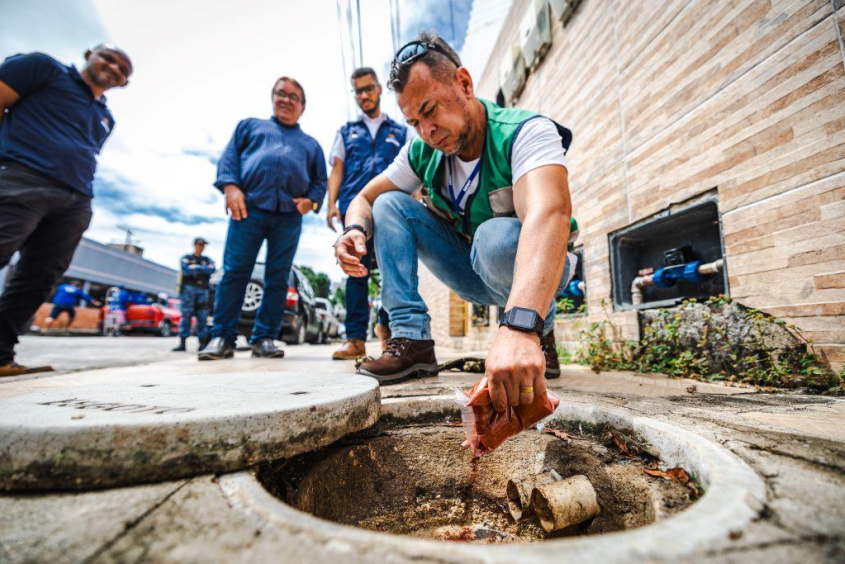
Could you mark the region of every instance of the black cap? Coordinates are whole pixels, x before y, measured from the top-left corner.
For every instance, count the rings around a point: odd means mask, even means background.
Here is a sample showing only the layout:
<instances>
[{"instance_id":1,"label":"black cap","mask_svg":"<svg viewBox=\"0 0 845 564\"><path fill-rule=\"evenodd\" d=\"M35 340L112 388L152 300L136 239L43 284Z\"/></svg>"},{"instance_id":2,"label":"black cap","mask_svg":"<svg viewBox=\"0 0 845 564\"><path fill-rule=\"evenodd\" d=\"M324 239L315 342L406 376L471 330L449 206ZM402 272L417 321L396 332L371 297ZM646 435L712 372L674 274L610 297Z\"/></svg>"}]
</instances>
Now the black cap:
<instances>
[{"instance_id":1,"label":"black cap","mask_svg":"<svg viewBox=\"0 0 845 564\"><path fill-rule=\"evenodd\" d=\"M201 237L198 237L193 240L193 244L195 244L195 245L199 243L206 245L210 244L209 243L207 240Z\"/></svg>"}]
</instances>

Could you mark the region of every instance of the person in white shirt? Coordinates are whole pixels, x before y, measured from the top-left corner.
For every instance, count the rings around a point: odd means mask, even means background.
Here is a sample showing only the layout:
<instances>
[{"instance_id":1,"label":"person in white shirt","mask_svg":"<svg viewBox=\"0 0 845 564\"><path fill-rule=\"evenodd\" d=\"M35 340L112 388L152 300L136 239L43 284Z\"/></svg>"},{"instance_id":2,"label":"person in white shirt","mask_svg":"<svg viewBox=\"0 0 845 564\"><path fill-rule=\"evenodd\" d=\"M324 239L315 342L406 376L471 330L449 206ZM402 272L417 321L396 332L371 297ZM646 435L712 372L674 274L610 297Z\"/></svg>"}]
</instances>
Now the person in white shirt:
<instances>
[{"instance_id":1,"label":"person in white shirt","mask_svg":"<svg viewBox=\"0 0 845 564\"><path fill-rule=\"evenodd\" d=\"M367 66L355 70L350 77L357 103L362 113L356 121L349 122L339 129L330 156L331 173L328 183L329 196L327 218L328 227L336 231L334 223L338 220L345 225L345 214L350 203L366 184L383 171L391 164L405 143L408 131L406 127L391 120L380 108L381 87L374 70ZM346 283L346 343L332 355L334 360L353 360L366 355L365 344L369 322L369 275L349 277ZM384 309L380 307L376 327L376 333L384 343L389 336L388 315ZM371 240L367 254L362 259L368 271L374 254Z\"/></svg>"},{"instance_id":2,"label":"person in white shirt","mask_svg":"<svg viewBox=\"0 0 845 564\"><path fill-rule=\"evenodd\" d=\"M572 221L566 155L572 136L571 131L546 118L525 110L501 107L476 97L472 79L453 49L434 33L425 32L399 50L393 62L390 82L407 121L419 134L386 171L371 181L352 202L347 212L345 233L334 246L340 266L351 276L364 276L368 271L362 263L368 239L374 235L382 283L382 299L389 312L393 337L381 358L362 363L358 372L375 377L382 384L394 383L413 375L438 373L427 307L418 292L417 262L419 258L433 274L466 301L499 307L502 314L486 363L490 394L495 410L530 403L545 390L546 378L560 375L553 330L555 308L553 298L567 285L575 262L566 256ZM424 207L409 194L422 186Z\"/></svg>"}]
</instances>

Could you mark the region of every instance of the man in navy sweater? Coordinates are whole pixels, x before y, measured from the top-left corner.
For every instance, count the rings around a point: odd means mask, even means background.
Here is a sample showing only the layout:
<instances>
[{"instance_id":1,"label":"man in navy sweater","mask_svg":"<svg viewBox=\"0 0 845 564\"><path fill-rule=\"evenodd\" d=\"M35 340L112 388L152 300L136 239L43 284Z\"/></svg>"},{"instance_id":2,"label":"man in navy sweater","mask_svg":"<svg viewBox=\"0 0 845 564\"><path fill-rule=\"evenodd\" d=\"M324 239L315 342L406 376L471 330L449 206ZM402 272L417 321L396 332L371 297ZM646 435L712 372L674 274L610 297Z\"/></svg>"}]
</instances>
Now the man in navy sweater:
<instances>
[{"instance_id":1,"label":"man in navy sweater","mask_svg":"<svg viewBox=\"0 0 845 564\"><path fill-rule=\"evenodd\" d=\"M20 251L20 259L0 301L0 376L13 376L33 371L14 362L14 348L27 323L69 265L74 252L91 219L92 188L97 156L116 123L106 105L104 93L112 88L126 86L133 69L128 55L113 45L101 44L84 53L86 62L81 71L40 53L11 56L0 65L0 268L6 267L15 252Z\"/></svg>"},{"instance_id":2,"label":"man in navy sweater","mask_svg":"<svg viewBox=\"0 0 845 564\"><path fill-rule=\"evenodd\" d=\"M215 360L232 357L237 334L236 324L260 247L266 239L267 245L263 299L256 316L251 340L253 357L280 358L285 354L273 344L280 332L286 300L287 281L300 236L303 214L318 210L326 192L327 175L323 151L316 140L302 131L298 123L306 104L305 93L300 83L290 77L281 77L275 82L272 92L274 115L269 119L249 118L239 123L219 162L216 187L225 194L226 208L231 214L223 260L223 276L216 290L211 341L199 355L199 360Z\"/></svg>"}]
</instances>

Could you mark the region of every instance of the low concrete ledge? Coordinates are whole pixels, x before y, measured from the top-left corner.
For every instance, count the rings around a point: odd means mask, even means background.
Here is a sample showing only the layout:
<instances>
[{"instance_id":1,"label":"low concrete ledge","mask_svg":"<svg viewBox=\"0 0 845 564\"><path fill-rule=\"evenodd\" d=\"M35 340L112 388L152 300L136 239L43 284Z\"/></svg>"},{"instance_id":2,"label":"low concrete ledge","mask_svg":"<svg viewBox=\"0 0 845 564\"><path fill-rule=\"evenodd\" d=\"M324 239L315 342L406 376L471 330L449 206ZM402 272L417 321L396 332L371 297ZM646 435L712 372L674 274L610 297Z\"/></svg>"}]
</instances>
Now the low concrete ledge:
<instances>
[{"instance_id":1,"label":"low concrete ledge","mask_svg":"<svg viewBox=\"0 0 845 564\"><path fill-rule=\"evenodd\" d=\"M171 368L164 373L146 375L114 373L98 384L48 389L0 400L0 490L84 490L161 481L216 472L235 471L264 460L292 456L330 444L348 434L372 426L378 419L380 392L375 379L353 375L340 379L334 374L249 373L245 374L201 374L180 372Z\"/></svg>"},{"instance_id":2,"label":"low concrete ledge","mask_svg":"<svg viewBox=\"0 0 845 564\"><path fill-rule=\"evenodd\" d=\"M255 518L281 535L310 548L314 561L353 556L359 561L389 561L488 562L506 563L543 561L610 562L688 561L714 544L744 530L763 508L766 498L765 484L748 465L722 446L675 426L639 416L625 410L572 402L566 402L555 415L554 419L607 425L633 431L652 445L665 465L683 467L700 480L706 491L704 495L688 509L670 518L639 529L602 535L501 546L482 546L414 539L344 526L319 519L290 507L271 495L250 473L240 473L221 477L220 486L231 505ZM428 401L424 398L393 399L382 405L382 415L389 414L399 417L416 417L451 407L448 399L441 397Z\"/></svg>"}]
</instances>

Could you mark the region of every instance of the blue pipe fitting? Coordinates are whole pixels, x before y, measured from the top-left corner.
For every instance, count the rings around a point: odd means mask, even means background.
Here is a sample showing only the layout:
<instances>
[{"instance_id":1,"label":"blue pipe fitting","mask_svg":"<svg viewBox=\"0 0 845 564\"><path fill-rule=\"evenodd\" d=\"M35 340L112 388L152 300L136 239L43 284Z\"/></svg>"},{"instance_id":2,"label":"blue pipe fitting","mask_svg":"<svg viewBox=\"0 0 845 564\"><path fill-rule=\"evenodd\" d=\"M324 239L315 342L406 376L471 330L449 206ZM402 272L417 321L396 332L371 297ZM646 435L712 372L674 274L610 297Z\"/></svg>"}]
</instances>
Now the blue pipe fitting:
<instances>
[{"instance_id":1,"label":"blue pipe fitting","mask_svg":"<svg viewBox=\"0 0 845 564\"><path fill-rule=\"evenodd\" d=\"M683 276L683 265L661 268L654 272L653 277L654 285L661 288L669 288L674 286Z\"/></svg>"},{"instance_id":2,"label":"blue pipe fitting","mask_svg":"<svg viewBox=\"0 0 845 564\"><path fill-rule=\"evenodd\" d=\"M566 296L581 297L585 296L584 295L583 291L579 288L580 280L574 279L567 285L564 294Z\"/></svg>"},{"instance_id":3,"label":"blue pipe fitting","mask_svg":"<svg viewBox=\"0 0 845 564\"><path fill-rule=\"evenodd\" d=\"M693 261L684 265L683 278L686 281L692 283L699 283L704 282L708 276L699 274L698 270L702 263L701 261Z\"/></svg>"},{"instance_id":4,"label":"blue pipe fitting","mask_svg":"<svg viewBox=\"0 0 845 564\"><path fill-rule=\"evenodd\" d=\"M700 283L706 280L708 276L699 274L698 270L702 263L701 261L693 261L686 264L658 269L653 275L653 279L654 285L663 288L669 288L674 286L677 282L682 281L690 283Z\"/></svg>"}]
</instances>

